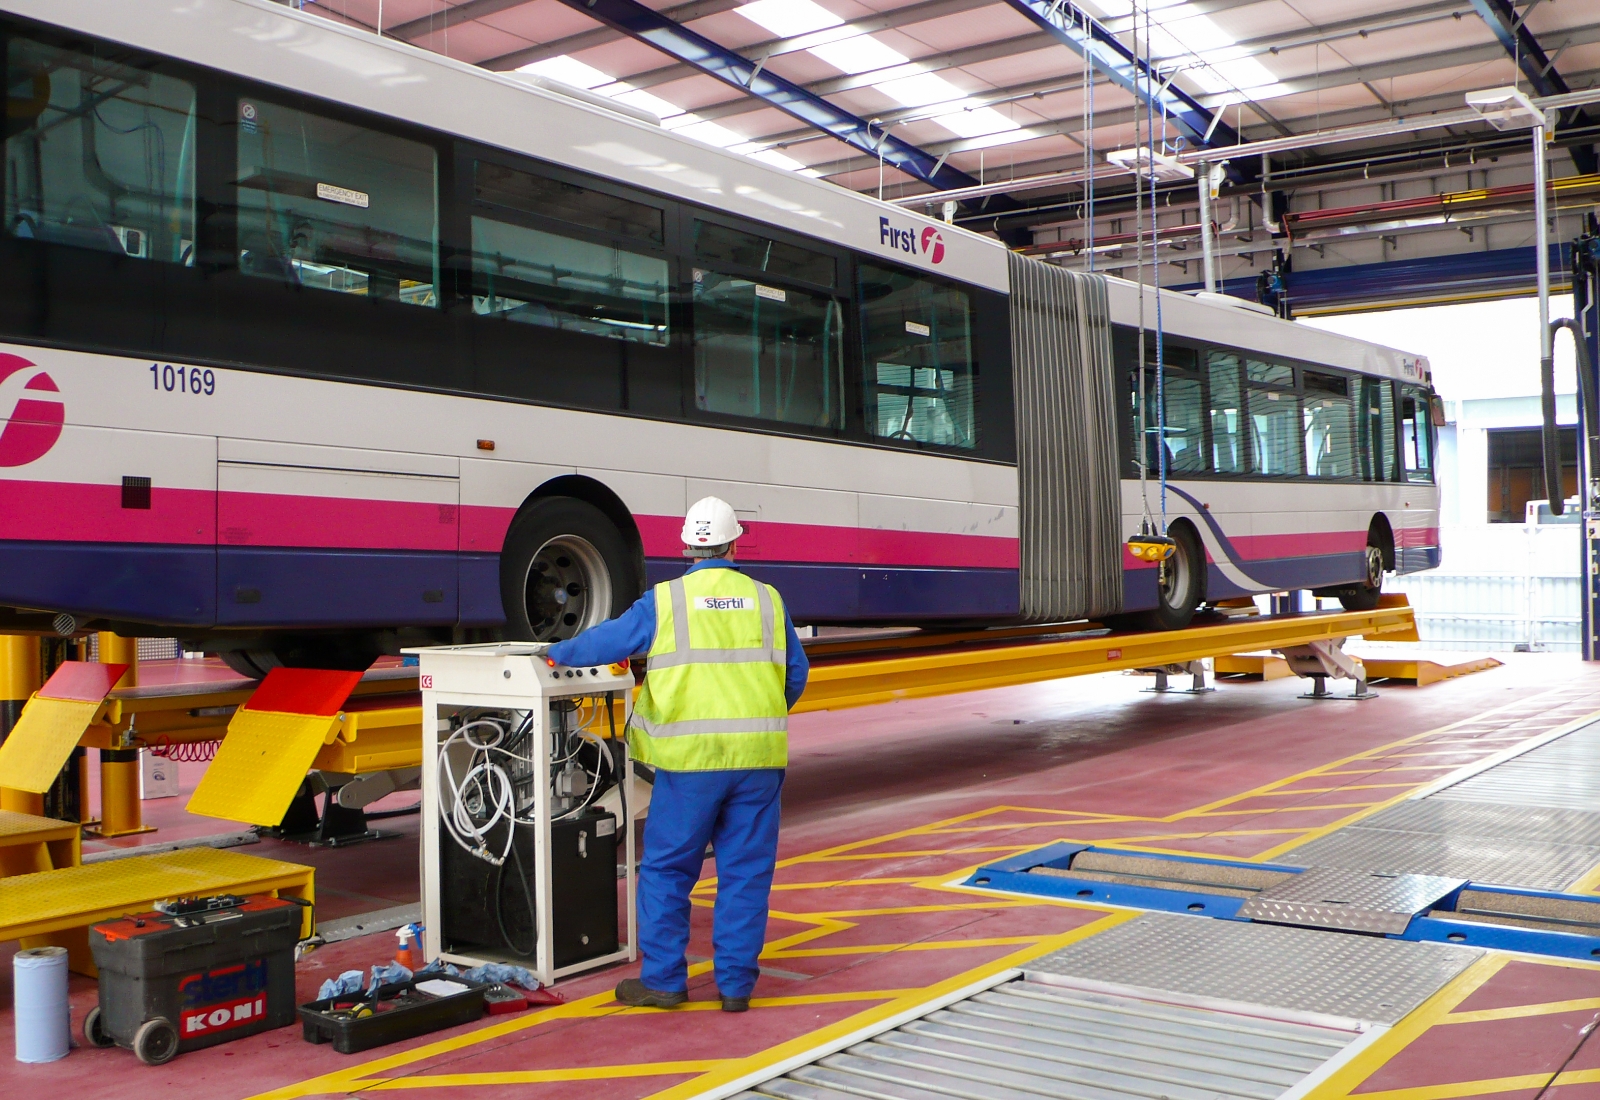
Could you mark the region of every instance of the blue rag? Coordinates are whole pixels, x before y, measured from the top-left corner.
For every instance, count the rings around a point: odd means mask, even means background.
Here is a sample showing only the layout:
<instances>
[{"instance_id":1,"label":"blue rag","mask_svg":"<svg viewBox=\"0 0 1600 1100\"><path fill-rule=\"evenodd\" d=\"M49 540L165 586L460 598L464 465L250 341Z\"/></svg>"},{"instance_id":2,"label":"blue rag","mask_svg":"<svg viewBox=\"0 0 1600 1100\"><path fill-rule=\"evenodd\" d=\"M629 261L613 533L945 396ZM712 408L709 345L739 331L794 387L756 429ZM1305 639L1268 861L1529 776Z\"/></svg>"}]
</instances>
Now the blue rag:
<instances>
[{"instance_id":1,"label":"blue rag","mask_svg":"<svg viewBox=\"0 0 1600 1100\"><path fill-rule=\"evenodd\" d=\"M371 972L371 980L367 990L367 995L371 996L380 986L398 984L411 981L413 977L412 971L396 961L381 965L373 965Z\"/></svg>"},{"instance_id":2,"label":"blue rag","mask_svg":"<svg viewBox=\"0 0 1600 1100\"><path fill-rule=\"evenodd\" d=\"M465 978L469 980L493 984L514 985L530 991L537 991L542 986L529 970L523 967L501 963L487 963L464 971L452 964L436 960L417 974L442 973Z\"/></svg>"},{"instance_id":3,"label":"blue rag","mask_svg":"<svg viewBox=\"0 0 1600 1100\"><path fill-rule=\"evenodd\" d=\"M352 970L341 973L338 978L331 978L324 981L321 986L318 995L318 1000L325 1000L355 993L361 990L363 974L361 970Z\"/></svg>"}]
</instances>

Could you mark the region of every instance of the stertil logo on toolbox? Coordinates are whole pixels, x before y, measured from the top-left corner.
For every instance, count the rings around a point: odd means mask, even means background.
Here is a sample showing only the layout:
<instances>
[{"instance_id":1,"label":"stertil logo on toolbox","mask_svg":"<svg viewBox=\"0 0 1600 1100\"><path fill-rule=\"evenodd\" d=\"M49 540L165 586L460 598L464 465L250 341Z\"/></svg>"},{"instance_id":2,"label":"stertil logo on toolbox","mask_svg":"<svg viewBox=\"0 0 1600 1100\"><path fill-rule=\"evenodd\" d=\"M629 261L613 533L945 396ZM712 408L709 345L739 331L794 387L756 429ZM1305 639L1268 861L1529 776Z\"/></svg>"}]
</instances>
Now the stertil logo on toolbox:
<instances>
[{"instance_id":1,"label":"stertil logo on toolbox","mask_svg":"<svg viewBox=\"0 0 1600 1100\"><path fill-rule=\"evenodd\" d=\"M892 225L886 216L880 216L880 245L895 250L915 255L925 255L932 264L941 264L946 254L941 232L933 226L922 227L920 232L915 228L903 228Z\"/></svg>"},{"instance_id":2,"label":"stertil logo on toolbox","mask_svg":"<svg viewBox=\"0 0 1600 1100\"><path fill-rule=\"evenodd\" d=\"M28 464L48 453L62 434L65 410L62 401L44 399L35 395L59 393L57 385L47 372L39 369L21 385L21 392L8 410L3 408L4 394L0 392L0 408L6 415L0 431L0 467L14 467ZM12 376L38 368L35 363L13 354L0 354L0 390L8 389L5 384Z\"/></svg>"},{"instance_id":3,"label":"stertil logo on toolbox","mask_svg":"<svg viewBox=\"0 0 1600 1100\"><path fill-rule=\"evenodd\" d=\"M268 969L266 958L257 958L248 962L206 971L183 978L178 984L183 1003L180 1024L180 1034L183 1038L245 1025L265 1014L268 982Z\"/></svg>"}]
</instances>

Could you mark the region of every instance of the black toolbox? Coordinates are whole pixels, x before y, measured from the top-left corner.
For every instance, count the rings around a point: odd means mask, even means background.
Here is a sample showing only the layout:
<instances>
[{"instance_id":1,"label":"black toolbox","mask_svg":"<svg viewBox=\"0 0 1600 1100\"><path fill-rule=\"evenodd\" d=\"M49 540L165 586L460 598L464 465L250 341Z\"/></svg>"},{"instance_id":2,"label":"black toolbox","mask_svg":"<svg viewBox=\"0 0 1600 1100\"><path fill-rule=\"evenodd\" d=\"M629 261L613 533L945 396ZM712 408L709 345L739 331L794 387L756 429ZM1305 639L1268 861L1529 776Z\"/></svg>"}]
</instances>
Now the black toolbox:
<instances>
[{"instance_id":1,"label":"black toolbox","mask_svg":"<svg viewBox=\"0 0 1600 1100\"><path fill-rule=\"evenodd\" d=\"M224 895L162 903L156 910L93 925L89 941L99 973L99 1004L84 1021L84 1037L95 1045L128 1047L146 1064L160 1065L178 1054L292 1024L295 1018L294 951L302 927L302 906L294 901L263 895L244 897Z\"/></svg>"},{"instance_id":2,"label":"black toolbox","mask_svg":"<svg viewBox=\"0 0 1600 1100\"><path fill-rule=\"evenodd\" d=\"M304 1040L314 1043L332 1043L335 1052L349 1054L479 1020L485 1012L485 994L491 985L441 973L424 973L410 981L382 986L369 995L355 993L315 1001L299 1007Z\"/></svg>"}]
</instances>

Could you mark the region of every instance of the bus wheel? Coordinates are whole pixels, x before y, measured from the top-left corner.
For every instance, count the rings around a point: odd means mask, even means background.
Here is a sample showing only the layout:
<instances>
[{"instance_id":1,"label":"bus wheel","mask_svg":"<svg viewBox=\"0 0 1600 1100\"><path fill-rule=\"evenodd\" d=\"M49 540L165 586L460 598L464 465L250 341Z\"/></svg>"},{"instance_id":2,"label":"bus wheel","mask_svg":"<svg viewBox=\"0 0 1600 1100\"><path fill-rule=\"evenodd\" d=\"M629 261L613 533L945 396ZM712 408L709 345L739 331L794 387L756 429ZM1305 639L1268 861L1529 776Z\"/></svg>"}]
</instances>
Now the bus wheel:
<instances>
[{"instance_id":1,"label":"bus wheel","mask_svg":"<svg viewBox=\"0 0 1600 1100\"><path fill-rule=\"evenodd\" d=\"M1190 526L1181 522L1169 528L1169 534L1177 544L1177 550L1161 565L1158 583L1158 607L1149 610L1105 617L1105 625L1116 631L1135 631L1177 630L1188 626L1204 596L1205 580L1205 554L1198 537Z\"/></svg>"},{"instance_id":2,"label":"bus wheel","mask_svg":"<svg viewBox=\"0 0 1600 1100\"><path fill-rule=\"evenodd\" d=\"M1205 579L1205 555L1198 538L1188 524L1178 524L1168 529L1177 544L1177 550L1162 564L1158 586L1158 606L1150 614L1157 629L1176 630L1188 626L1204 595Z\"/></svg>"},{"instance_id":3,"label":"bus wheel","mask_svg":"<svg viewBox=\"0 0 1600 1100\"><path fill-rule=\"evenodd\" d=\"M1341 590L1338 594L1339 601L1347 611L1366 611L1375 609L1380 602L1384 570L1384 556L1381 548L1369 543L1366 547L1366 574L1361 584Z\"/></svg>"},{"instance_id":4,"label":"bus wheel","mask_svg":"<svg viewBox=\"0 0 1600 1100\"><path fill-rule=\"evenodd\" d=\"M640 585L626 543L614 525L597 507L573 498L553 497L535 501L518 515L511 528L501 554L501 582L507 637L538 641L562 641L625 611L637 594Z\"/></svg>"}]
</instances>

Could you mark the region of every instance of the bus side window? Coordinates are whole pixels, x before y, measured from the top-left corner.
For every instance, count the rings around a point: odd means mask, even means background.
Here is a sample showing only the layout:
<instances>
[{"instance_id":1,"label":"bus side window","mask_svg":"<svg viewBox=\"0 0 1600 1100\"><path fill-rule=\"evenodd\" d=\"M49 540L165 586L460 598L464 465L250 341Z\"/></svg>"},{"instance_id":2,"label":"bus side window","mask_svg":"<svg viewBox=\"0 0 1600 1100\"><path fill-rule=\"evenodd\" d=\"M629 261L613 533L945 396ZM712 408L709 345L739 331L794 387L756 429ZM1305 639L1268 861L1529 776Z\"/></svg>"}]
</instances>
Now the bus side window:
<instances>
[{"instance_id":1,"label":"bus side window","mask_svg":"<svg viewBox=\"0 0 1600 1100\"><path fill-rule=\"evenodd\" d=\"M1356 455L1352 426L1352 408L1347 377L1308 371L1303 371L1304 387L1308 392L1303 399L1305 443L1309 475L1326 478L1348 478L1356 476Z\"/></svg>"},{"instance_id":2,"label":"bus side window","mask_svg":"<svg viewBox=\"0 0 1600 1100\"><path fill-rule=\"evenodd\" d=\"M1219 473L1242 473L1248 470L1248 457L1243 444L1243 418L1240 389L1240 363L1236 355L1215 351L1207 352L1207 366L1209 397L1209 415L1212 444L1212 468Z\"/></svg>"},{"instance_id":3,"label":"bus side window","mask_svg":"<svg viewBox=\"0 0 1600 1100\"><path fill-rule=\"evenodd\" d=\"M697 220L693 288L695 403L699 410L837 431L844 427L844 350L843 309L835 297L794 286L789 279L809 279L832 284L836 264L832 257Z\"/></svg>"},{"instance_id":4,"label":"bus side window","mask_svg":"<svg viewBox=\"0 0 1600 1100\"><path fill-rule=\"evenodd\" d=\"M1368 481L1392 481L1395 477L1395 410L1392 385L1387 379L1365 378L1362 382L1360 403L1358 409L1358 445L1361 461L1361 476Z\"/></svg>"},{"instance_id":5,"label":"bus side window","mask_svg":"<svg viewBox=\"0 0 1600 1100\"><path fill-rule=\"evenodd\" d=\"M478 202L504 210L495 218L472 215L473 310L475 314L665 348L669 339L668 312L670 264L659 252L665 243L663 210L607 193L480 159L474 163L474 196Z\"/></svg>"},{"instance_id":6,"label":"bus side window","mask_svg":"<svg viewBox=\"0 0 1600 1100\"><path fill-rule=\"evenodd\" d=\"M239 267L246 274L309 287L427 307L438 307L437 156L432 146L247 96L237 101L237 180Z\"/></svg>"},{"instance_id":7,"label":"bus side window","mask_svg":"<svg viewBox=\"0 0 1600 1100\"><path fill-rule=\"evenodd\" d=\"M875 438L969 449L976 447L975 400L976 365L973 351L971 303L968 294L941 282L911 273L864 264L858 268L869 429Z\"/></svg>"},{"instance_id":8,"label":"bus side window","mask_svg":"<svg viewBox=\"0 0 1600 1100\"><path fill-rule=\"evenodd\" d=\"M10 236L192 266L195 235L195 88L187 81L11 36L7 52L5 227Z\"/></svg>"},{"instance_id":9,"label":"bus side window","mask_svg":"<svg viewBox=\"0 0 1600 1100\"><path fill-rule=\"evenodd\" d=\"M1408 386L1402 388L1401 418L1402 438L1406 476L1406 480L1416 482L1431 482L1433 478L1431 407L1426 391Z\"/></svg>"},{"instance_id":10,"label":"bus side window","mask_svg":"<svg viewBox=\"0 0 1600 1100\"><path fill-rule=\"evenodd\" d=\"M1278 389L1293 385L1294 369L1286 365L1250 359L1246 361L1246 375L1250 382L1247 394L1248 423L1250 428L1253 472L1261 475L1300 476L1304 474L1303 432L1299 395L1288 389Z\"/></svg>"}]
</instances>

